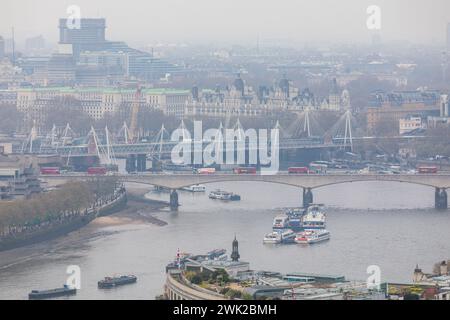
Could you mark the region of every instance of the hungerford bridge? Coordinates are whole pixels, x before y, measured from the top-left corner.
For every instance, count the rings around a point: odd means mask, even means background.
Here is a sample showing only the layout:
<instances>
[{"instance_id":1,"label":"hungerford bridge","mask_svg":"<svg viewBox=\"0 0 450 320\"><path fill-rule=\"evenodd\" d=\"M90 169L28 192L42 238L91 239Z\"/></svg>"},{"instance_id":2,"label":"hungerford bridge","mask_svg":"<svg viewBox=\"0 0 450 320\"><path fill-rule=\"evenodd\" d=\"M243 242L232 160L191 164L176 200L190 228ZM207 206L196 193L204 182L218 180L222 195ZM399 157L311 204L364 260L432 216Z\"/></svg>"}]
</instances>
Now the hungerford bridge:
<instances>
[{"instance_id":1,"label":"hungerford bridge","mask_svg":"<svg viewBox=\"0 0 450 320\"><path fill-rule=\"evenodd\" d=\"M344 183L371 181L388 181L402 183L416 184L435 188L435 207L438 209L447 209L447 189L450 188L450 174L342 174L307 174L303 175L280 173L274 175L244 174L166 174L120 174L116 176L123 182L151 185L172 190L170 196L170 206L173 210L178 207L178 195L176 190L192 185L231 181L239 182L244 181L251 181L281 184L298 187L303 189L303 206L307 206L313 202L313 195L312 190L317 188ZM41 179L48 181L50 183L62 183L71 179L80 180L92 179L92 176L84 175L62 175L60 176L41 176Z\"/></svg>"},{"instance_id":2,"label":"hungerford bridge","mask_svg":"<svg viewBox=\"0 0 450 320\"><path fill-rule=\"evenodd\" d=\"M92 128L87 137L75 139L76 135L68 125L59 129L54 126L51 132L45 136L39 137L35 128L32 129L28 137L17 152L36 154L59 155L63 157L73 157L98 156L103 159L105 163L111 163L115 157L126 157L132 155L145 155L149 158L161 158L170 154L174 146L180 142L170 141L170 135L163 126L150 142L134 141L128 137L133 136L125 123L121 130L115 135L111 134L107 127L99 133ZM356 122L350 111L345 112L333 126L327 130L323 130L307 109L299 115L288 128L283 128L277 123L273 129L279 129L279 151L310 149L336 149L341 148L352 151L354 141L380 139L376 137L354 136L352 127ZM236 138L242 137L245 141L245 131L238 118L233 128L236 133ZM418 136L400 136L388 138L393 139L404 140L422 138ZM187 130L182 120L178 129ZM75 140L82 140L83 142L77 145L71 142ZM223 132L224 128L220 125L218 129ZM270 130L268 130L269 136L268 142L270 145ZM211 142L203 142L204 146Z\"/></svg>"}]
</instances>

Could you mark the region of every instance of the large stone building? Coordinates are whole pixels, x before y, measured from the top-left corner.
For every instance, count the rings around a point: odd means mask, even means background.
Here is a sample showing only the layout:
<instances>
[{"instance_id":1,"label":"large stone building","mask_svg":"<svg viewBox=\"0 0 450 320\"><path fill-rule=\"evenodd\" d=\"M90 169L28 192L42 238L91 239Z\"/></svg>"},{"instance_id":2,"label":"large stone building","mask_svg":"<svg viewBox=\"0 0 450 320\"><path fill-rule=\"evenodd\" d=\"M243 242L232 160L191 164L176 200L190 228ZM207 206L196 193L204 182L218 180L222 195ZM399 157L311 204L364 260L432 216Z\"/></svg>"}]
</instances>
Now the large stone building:
<instances>
[{"instance_id":1,"label":"large stone building","mask_svg":"<svg viewBox=\"0 0 450 320\"><path fill-rule=\"evenodd\" d=\"M192 90L147 88L141 89L140 107L159 109L165 114L180 118L191 117L253 117L264 116L285 111L301 111L308 109L339 111L350 108L349 92L345 90L341 93L335 82L329 96L325 98L318 98L308 89L300 90L292 85L292 82L284 78L271 87L260 86L257 91L245 84L244 80L239 77L231 84L224 89L218 88L214 90L193 88ZM136 89L126 89L115 86L107 87L95 86L47 86L41 87L8 89L0 90L0 104L13 104L24 114L26 127L34 123L38 126L44 123L49 111L57 107L65 107L69 101L73 106L77 106L95 121L101 119L107 114L112 114L122 111L128 112L130 107L135 100ZM91 62L96 64L100 63L106 68L114 68L114 63L108 60L116 58L123 62L127 59L119 55L106 56L88 53L81 53L80 59L88 68ZM55 68L53 74L62 81L66 79L71 79L74 70L65 67L61 69ZM95 84L97 78L93 77L85 80ZM115 67L121 68L120 64Z\"/></svg>"},{"instance_id":2,"label":"large stone building","mask_svg":"<svg viewBox=\"0 0 450 320\"><path fill-rule=\"evenodd\" d=\"M59 102L64 100L71 99L85 112L93 119L97 120L103 118L106 113L114 114L122 108L128 108L135 100L135 89L95 88L49 87L44 87L40 88L27 88L4 90L0 90L0 104L15 104L18 110L24 114L26 123L30 123L35 122L38 126L43 123L49 111L58 106ZM191 94L189 90L162 89L145 88L141 90L141 99L140 103L141 107L153 108L162 110L165 114L179 117L183 117L186 104L188 104L191 98Z\"/></svg>"},{"instance_id":3,"label":"large stone building","mask_svg":"<svg viewBox=\"0 0 450 320\"><path fill-rule=\"evenodd\" d=\"M384 121L390 122L398 124L400 119L412 114L420 115L425 118L428 116L435 116L439 115L441 107L440 105L441 97L440 92L427 90L418 90L416 91L402 91L386 92L378 91L373 93L369 99L369 105L367 109L367 128L369 133L375 133L377 127Z\"/></svg>"},{"instance_id":4,"label":"large stone building","mask_svg":"<svg viewBox=\"0 0 450 320\"><path fill-rule=\"evenodd\" d=\"M246 85L245 81L239 75L231 85L223 89L219 87L213 90L209 89L200 90L197 88L193 88L192 93L192 102L186 106L186 116L205 116L214 117L237 116L261 116L270 114L281 111L301 111L307 109L312 109L336 111L340 111L350 108L350 102L348 90L341 91L334 80L329 96L322 98L318 98L308 89L300 90L294 87L292 81L284 78L279 81L272 86L259 86L256 91L250 86Z\"/></svg>"}]
</instances>

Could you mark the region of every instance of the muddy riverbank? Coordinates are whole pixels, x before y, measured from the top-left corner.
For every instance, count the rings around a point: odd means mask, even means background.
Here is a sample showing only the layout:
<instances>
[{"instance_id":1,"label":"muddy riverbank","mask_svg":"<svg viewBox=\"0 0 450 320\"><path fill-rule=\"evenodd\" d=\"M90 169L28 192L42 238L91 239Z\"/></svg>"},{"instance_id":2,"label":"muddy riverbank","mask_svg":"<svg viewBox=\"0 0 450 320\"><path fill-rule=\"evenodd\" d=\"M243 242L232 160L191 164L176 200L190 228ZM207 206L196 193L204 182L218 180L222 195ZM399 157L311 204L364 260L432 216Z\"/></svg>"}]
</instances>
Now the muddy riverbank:
<instances>
[{"instance_id":1,"label":"muddy riverbank","mask_svg":"<svg viewBox=\"0 0 450 320\"><path fill-rule=\"evenodd\" d=\"M99 227L114 225L145 223L150 223L159 226L163 226L168 223L155 217L151 213L168 206L168 202L147 199L145 196L146 191L142 189L130 188L125 195L112 203L88 215L77 217L63 224L53 227L41 230L28 234L23 234L13 238L0 241L0 251L5 251L27 246L42 242L44 243L60 237L66 236L83 228L87 228L88 226Z\"/></svg>"},{"instance_id":2,"label":"muddy riverbank","mask_svg":"<svg viewBox=\"0 0 450 320\"><path fill-rule=\"evenodd\" d=\"M129 224L150 223L159 226L163 226L167 224L166 222L153 216L152 213L168 207L169 203L165 201L155 200L146 198L145 195L148 191L147 189L127 187L127 206L122 210L112 215L95 219L91 224L95 226L101 226L116 225Z\"/></svg>"}]
</instances>

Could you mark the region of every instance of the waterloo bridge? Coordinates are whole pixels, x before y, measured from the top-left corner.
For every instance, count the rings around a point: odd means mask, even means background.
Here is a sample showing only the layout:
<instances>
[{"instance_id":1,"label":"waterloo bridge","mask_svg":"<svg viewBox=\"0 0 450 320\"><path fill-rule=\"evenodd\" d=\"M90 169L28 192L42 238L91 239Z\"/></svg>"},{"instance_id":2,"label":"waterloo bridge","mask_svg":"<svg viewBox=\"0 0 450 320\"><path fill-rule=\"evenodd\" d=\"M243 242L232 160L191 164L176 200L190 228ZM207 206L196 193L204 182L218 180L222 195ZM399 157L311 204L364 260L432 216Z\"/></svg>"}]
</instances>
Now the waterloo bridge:
<instances>
[{"instance_id":1,"label":"waterloo bridge","mask_svg":"<svg viewBox=\"0 0 450 320\"><path fill-rule=\"evenodd\" d=\"M143 184L155 186L171 190L170 199L170 205L173 210L179 206L177 190L192 185L231 181L236 182L252 181L287 185L302 188L303 207L313 203L313 190L319 188L332 185L357 182L378 181L386 181L398 183L406 183L427 186L435 189L435 209L447 209L447 191L450 187L450 174L306 174L302 175L298 174L294 174L280 173L272 175L250 174L222 174L218 173L212 174L167 174L162 173L158 174L122 174L114 175L124 182ZM82 175L41 176L42 180L54 183L63 183L70 180L81 180L92 179L91 175L82 174Z\"/></svg>"}]
</instances>

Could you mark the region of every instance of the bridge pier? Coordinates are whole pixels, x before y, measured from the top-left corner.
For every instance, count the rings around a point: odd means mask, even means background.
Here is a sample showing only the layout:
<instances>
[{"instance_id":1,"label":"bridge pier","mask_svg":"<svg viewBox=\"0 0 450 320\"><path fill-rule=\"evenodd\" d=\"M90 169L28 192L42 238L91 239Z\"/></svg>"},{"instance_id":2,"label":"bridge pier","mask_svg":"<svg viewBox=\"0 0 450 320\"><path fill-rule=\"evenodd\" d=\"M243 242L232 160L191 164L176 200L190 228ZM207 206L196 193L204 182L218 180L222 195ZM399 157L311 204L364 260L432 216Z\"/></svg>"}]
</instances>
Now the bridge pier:
<instances>
[{"instance_id":1,"label":"bridge pier","mask_svg":"<svg viewBox=\"0 0 450 320\"><path fill-rule=\"evenodd\" d=\"M448 207L448 201L447 192L445 188L435 188L435 208L441 210L446 210Z\"/></svg>"},{"instance_id":2,"label":"bridge pier","mask_svg":"<svg viewBox=\"0 0 450 320\"><path fill-rule=\"evenodd\" d=\"M128 173L135 172L136 172L137 167L136 166L136 155L132 154L126 158L126 170Z\"/></svg>"},{"instance_id":3,"label":"bridge pier","mask_svg":"<svg viewBox=\"0 0 450 320\"><path fill-rule=\"evenodd\" d=\"M151 171L154 172L158 172L162 171L162 165L161 161L158 160L154 158L152 160L152 166Z\"/></svg>"},{"instance_id":4,"label":"bridge pier","mask_svg":"<svg viewBox=\"0 0 450 320\"><path fill-rule=\"evenodd\" d=\"M145 172L146 170L146 155L144 154L130 154L126 159L126 170L128 173L133 172Z\"/></svg>"},{"instance_id":5,"label":"bridge pier","mask_svg":"<svg viewBox=\"0 0 450 320\"><path fill-rule=\"evenodd\" d=\"M303 207L307 207L311 204L313 203L313 196L312 189L310 188L303 188Z\"/></svg>"},{"instance_id":6,"label":"bridge pier","mask_svg":"<svg viewBox=\"0 0 450 320\"><path fill-rule=\"evenodd\" d=\"M170 209L173 210L177 210L179 206L178 198L178 194L176 190L177 189L173 189L171 193L170 194Z\"/></svg>"},{"instance_id":7,"label":"bridge pier","mask_svg":"<svg viewBox=\"0 0 450 320\"><path fill-rule=\"evenodd\" d=\"M146 170L146 154L138 154L137 157L137 172L145 172Z\"/></svg>"}]
</instances>

